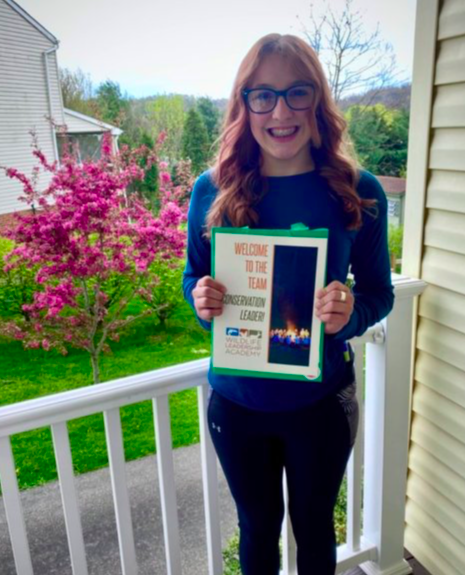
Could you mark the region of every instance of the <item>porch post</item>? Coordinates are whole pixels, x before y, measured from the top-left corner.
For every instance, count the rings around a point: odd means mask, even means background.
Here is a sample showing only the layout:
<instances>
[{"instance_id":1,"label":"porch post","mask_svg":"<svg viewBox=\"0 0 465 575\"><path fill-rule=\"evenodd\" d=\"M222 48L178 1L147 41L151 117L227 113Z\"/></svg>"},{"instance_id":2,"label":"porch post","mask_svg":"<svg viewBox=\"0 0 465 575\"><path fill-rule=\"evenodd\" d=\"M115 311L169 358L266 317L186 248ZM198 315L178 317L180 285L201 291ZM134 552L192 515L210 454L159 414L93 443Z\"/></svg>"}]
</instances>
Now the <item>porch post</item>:
<instances>
[{"instance_id":1,"label":"porch post","mask_svg":"<svg viewBox=\"0 0 465 575\"><path fill-rule=\"evenodd\" d=\"M377 546L378 554L377 560L364 563L360 566L367 575L405 575L413 572L403 557L405 500L406 494L410 400L410 377L411 373L414 297L422 292L426 284L421 281L402 277L395 280L396 303L393 311L383 323L385 330L385 342L366 345L365 432L364 495L364 538Z\"/></svg>"}]
</instances>

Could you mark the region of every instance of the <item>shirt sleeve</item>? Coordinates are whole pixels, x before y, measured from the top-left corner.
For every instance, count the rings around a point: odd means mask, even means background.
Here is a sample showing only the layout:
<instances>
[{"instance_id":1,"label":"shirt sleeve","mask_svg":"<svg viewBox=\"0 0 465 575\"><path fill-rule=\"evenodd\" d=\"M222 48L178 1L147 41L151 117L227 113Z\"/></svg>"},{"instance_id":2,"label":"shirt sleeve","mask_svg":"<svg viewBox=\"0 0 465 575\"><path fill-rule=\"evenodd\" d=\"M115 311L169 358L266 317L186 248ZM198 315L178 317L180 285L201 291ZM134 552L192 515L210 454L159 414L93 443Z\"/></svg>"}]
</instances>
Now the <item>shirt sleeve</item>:
<instances>
[{"instance_id":1,"label":"shirt sleeve","mask_svg":"<svg viewBox=\"0 0 465 575\"><path fill-rule=\"evenodd\" d=\"M367 172L362 172L358 189L360 196L364 198L375 198L377 202L376 208L363 213L363 224L356 237L353 246L351 256L351 268L354 278L353 294L355 299L353 312L348 324L339 332L335 335L335 339L342 339L347 340L357 336L361 336L368 328L388 315L394 304L394 292L391 280L390 260L388 246L387 201L384 191L376 178Z\"/></svg>"},{"instance_id":2,"label":"shirt sleeve","mask_svg":"<svg viewBox=\"0 0 465 575\"><path fill-rule=\"evenodd\" d=\"M185 299L190 305L196 314L195 310L192 293L199 279L207 275L211 275L211 242L204 237L206 215L212 203L216 190L211 181L209 172L205 172L197 180L194 186L189 207L188 216L188 228L187 255L185 268L183 276L183 291ZM201 319L195 314L200 324L207 330L211 330L211 323Z\"/></svg>"}]
</instances>

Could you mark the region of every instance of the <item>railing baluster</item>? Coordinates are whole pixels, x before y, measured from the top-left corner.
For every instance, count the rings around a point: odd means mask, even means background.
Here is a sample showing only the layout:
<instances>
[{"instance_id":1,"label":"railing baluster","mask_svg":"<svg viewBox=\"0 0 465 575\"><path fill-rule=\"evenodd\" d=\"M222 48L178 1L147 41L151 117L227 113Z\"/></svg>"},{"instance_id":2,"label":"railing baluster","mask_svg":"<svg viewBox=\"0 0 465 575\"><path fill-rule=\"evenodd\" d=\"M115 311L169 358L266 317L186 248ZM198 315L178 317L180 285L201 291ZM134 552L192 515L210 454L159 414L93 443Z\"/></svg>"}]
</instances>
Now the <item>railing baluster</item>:
<instances>
[{"instance_id":1,"label":"railing baluster","mask_svg":"<svg viewBox=\"0 0 465 575\"><path fill-rule=\"evenodd\" d=\"M363 401L364 375L364 365L365 345L358 345L355 352L355 369L357 384L357 395L359 406L359 427L356 441L350 459L347 470L347 546L352 551L358 551L360 548L361 526L362 484L363 446L363 434L364 430L363 421L363 412L364 408Z\"/></svg>"},{"instance_id":2,"label":"railing baluster","mask_svg":"<svg viewBox=\"0 0 465 575\"><path fill-rule=\"evenodd\" d=\"M120 553L123 575L137 575L137 565L131 513L126 478L125 462L121 422L119 408L104 411L106 439L110 466L110 471L116 520Z\"/></svg>"},{"instance_id":3,"label":"railing baluster","mask_svg":"<svg viewBox=\"0 0 465 575\"><path fill-rule=\"evenodd\" d=\"M59 479L67 535L72 567L74 575L87 575L88 573L84 542L80 515L76 491L72 460L67 426L66 421L52 425L52 434Z\"/></svg>"},{"instance_id":4,"label":"railing baluster","mask_svg":"<svg viewBox=\"0 0 465 575\"><path fill-rule=\"evenodd\" d=\"M286 476L284 472L283 477L283 490L285 509L286 510L282 529L282 562L283 568L282 575L297 575L297 562L296 553L297 551L295 538L293 533L292 526L288 509L288 492Z\"/></svg>"},{"instance_id":5,"label":"railing baluster","mask_svg":"<svg viewBox=\"0 0 465 575\"><path fill-rule=\"evenodd\" d=\"M176 493L174 479L174 472L168 396L164 395L153 400L154 408L158 467L160 487L160 495L162 511L166 558L168 575L181 575L181 564L179 531Z\"/></svg>"},{"instance_id":6,"label":"railing baluster","mask_svg":"<svg viewBox=\"0 0 465 575\"><path fill-rule=\"evenodd\" d=\"M33 575L32 565L29 547L16 476L15 465L9 437L0 437L0 475L4 502L8 525L17 573L20 575Z\"/></svg>"},{"instance_id":7,"label":"railing baluster","mask_svg":"<svg viewBox=\"0 0 465 575\"><path fill-rule=\"evenodd\" d=\"M208 571L209 575L222 575L222 552L219 509L218 498L218 486L217 465L216 456L208 428L206 416L206 411L208 400L208 385L202 385L198 387L198 404L200 435L200 446L201 452L202 474L206 527L207 548L208 558Z\"/></svg>"}]
</instances>

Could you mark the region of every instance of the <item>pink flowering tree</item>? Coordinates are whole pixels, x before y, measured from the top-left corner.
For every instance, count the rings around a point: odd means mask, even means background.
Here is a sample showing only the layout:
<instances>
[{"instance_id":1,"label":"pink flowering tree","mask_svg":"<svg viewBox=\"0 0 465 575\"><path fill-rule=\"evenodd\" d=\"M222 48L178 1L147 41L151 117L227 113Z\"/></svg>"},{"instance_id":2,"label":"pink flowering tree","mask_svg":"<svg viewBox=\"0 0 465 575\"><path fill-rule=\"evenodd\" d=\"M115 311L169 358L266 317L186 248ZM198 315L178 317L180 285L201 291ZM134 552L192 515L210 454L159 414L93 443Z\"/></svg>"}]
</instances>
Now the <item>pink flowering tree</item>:
<instances>
[{"instance_id":1,"label":"pink flowering tree","mask_svg":"<svg viewBox=\"0 0 465 575\"><path fill-rule=\"evenodd\" d=\"M36 269L37 288L31 304L26 305L27 317L17 317L2 323L0 329L3 334L22 341L26 348L56 349L65 354L69 346L86 350L90 355L94 383L100 382L99 359L101 353L109 350L109 341L118 339L123 328L138 318L153 311L151 304L158 280L153 273L151 264L157 259L166 260L182 256L185 243L185 232L180 229L184 214L175 201L166 201L156 218L134 194L127 195L125 191L131 183L144 177L144 169L151 165L150 159L140 168L140 154L146 154L146 149L112 155L110 136L103 140L101 160L78 164L72 154L66 154L61 164L49 164L35 142L32 148L41 168L51 174L50 184L41 192L36 184L38 168L31 178L13 168L6 169L6 175L23 183L23 199L27 207L34 208L31 213L16 216L16 223L10 226L6 234L16 245L6 258L6 271L21 266ZM128 315L128 305L136 298L148 305L139 306L140 311L134 316Z\"/></svg>"},{"instance_id":2,"label":"pink flowering tree","mask_svg":"<svg viewBox=\"0 0 465 575\"><path fill-rule=\"evenodd\" d=\"M175 167L175 172L174 181L168 169L168 164L165 162L159 162L159 175L160 181L159 185L160 195L160 204L162 208L168 203L175 202L181 209L186 218L187 212L195 178L192 173L191 164L191 160L180 160Z\"/></svg>"},{"instance_id":3,"label":"pink flowering tree","mask_svg":"<svg viewBox=\"0 0 465 575\"><path fill-rule=\"evenodd\" d=\"M162 328L166 327L167 322L179 308L184 300L181 287L184 264L183 260L178 258L167 259L156 258L151 265L151 270L159 280L158 285L153 286L150 296L146 298L147 304L151 306ZM174 178L172 178L166 162L158 162L159 178L159 203L162 211L173 202L179 207L182 213L183 224L187 218L187 211L194 182L194 178L191 171L191 160L182 160L173 168Z\"/></svg>"}]
</instances>

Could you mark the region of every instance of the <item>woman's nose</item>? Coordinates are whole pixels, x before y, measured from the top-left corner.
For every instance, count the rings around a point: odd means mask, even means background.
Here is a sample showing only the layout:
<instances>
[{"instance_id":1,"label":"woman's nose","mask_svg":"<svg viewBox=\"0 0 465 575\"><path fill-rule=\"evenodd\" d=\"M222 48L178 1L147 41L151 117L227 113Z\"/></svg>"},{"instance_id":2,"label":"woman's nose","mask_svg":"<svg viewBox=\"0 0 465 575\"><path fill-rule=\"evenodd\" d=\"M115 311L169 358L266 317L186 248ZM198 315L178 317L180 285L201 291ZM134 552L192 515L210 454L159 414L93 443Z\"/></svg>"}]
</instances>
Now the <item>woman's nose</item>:
<instances>
[{"instance_id":1,"label":"woman's nose","mask_svg":"<svg viewBox=\"0 0 465 575\"><path fill-rule=\"evenodd\" d=\"M273 111L273 117L277 119L281 119L286 118L292 115L293 111L290 109L285 100L284 96L279 96L278 99L276 106Z\"/></svg>"}]
</instances>

